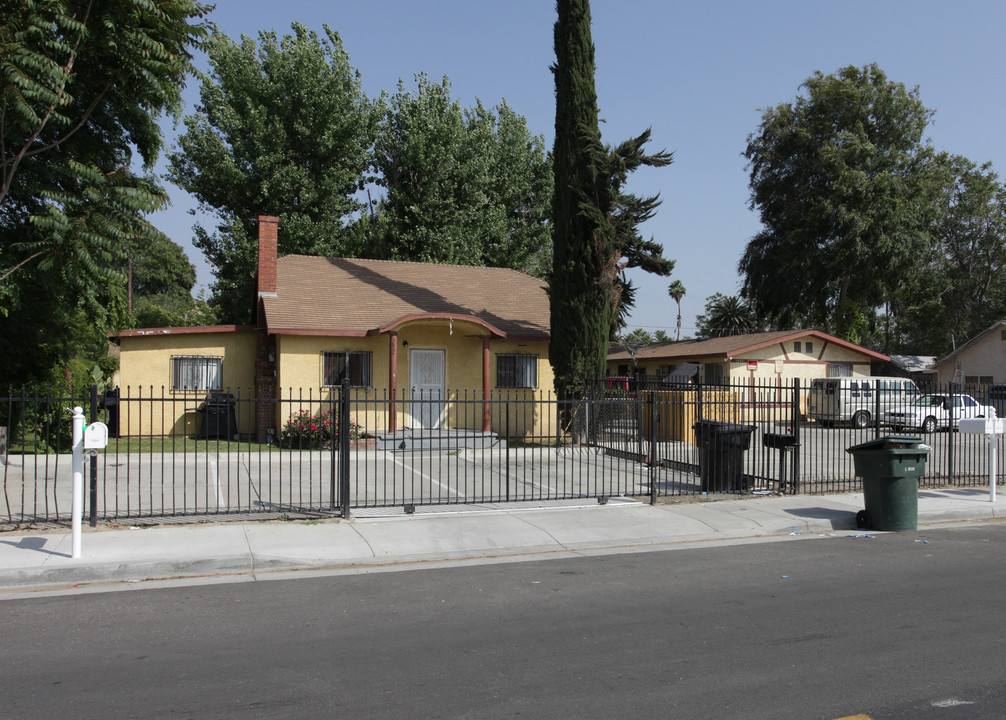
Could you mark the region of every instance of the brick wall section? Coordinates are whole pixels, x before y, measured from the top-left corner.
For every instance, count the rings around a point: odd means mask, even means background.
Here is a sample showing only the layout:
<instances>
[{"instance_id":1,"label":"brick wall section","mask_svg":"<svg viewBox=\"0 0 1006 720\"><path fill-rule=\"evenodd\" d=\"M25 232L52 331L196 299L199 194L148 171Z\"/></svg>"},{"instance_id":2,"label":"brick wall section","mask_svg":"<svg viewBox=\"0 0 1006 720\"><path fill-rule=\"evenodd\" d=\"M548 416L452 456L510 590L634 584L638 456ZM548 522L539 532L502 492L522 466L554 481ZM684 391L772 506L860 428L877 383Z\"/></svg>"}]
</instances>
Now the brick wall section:
<instances>
[{"instance_id":1,"label":"brick wall section","mask_svg":"<svg viewBox=\"0 0 1006 720\"><path fill-rule=\"evenodd\" d=\"M269 361L270 350L274 345L276 339L261 328L258 336L255 366L256 388L256 395L259 400L256 410L256 438L258 442L266 442L268 428L275 428L278 434L276 423L276 407L273 402L276 392L276 360ZM258 297L277 294L278 217L270 216L259 216L258 221L259 234L258 251ZM262 315L258 313L261 324Z\"/></svg>"},{"instance_id":2,"label":"brick wall section","mask_svg":"<svg viewBox=\"0 0 1006 720\"><path fill-rule=\"evenodd\" d=\"M278 217L270 216L259 216L258 221L259 234L258 249L258 296L265 294L275 294L277 290L277 259Z\"/></svg>"}]
</instances>

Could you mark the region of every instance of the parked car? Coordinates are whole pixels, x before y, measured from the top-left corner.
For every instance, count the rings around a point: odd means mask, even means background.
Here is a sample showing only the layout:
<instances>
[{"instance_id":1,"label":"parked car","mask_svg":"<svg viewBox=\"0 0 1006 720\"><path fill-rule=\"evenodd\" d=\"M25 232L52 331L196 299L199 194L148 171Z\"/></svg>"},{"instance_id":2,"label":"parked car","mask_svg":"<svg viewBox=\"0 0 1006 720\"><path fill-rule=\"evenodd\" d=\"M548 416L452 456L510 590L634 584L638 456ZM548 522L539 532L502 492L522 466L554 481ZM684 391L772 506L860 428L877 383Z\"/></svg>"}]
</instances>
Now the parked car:
<instances>
[{"instance_id":1,"label":"parked car","mask_svg":"<svg viewBox=\"0 0 1006 720\"><path fill-rule=\"evenodd\" d=\"M991 406L978 403L974 398L968 395L928 394L918 398L908 406L900 410L885 412L885 423L897 431L907 429L916 429L929 434L939 428L951 428L951 417L954 430L961 418L997 417L995 409Z\"/></svg>"}]
</instances>

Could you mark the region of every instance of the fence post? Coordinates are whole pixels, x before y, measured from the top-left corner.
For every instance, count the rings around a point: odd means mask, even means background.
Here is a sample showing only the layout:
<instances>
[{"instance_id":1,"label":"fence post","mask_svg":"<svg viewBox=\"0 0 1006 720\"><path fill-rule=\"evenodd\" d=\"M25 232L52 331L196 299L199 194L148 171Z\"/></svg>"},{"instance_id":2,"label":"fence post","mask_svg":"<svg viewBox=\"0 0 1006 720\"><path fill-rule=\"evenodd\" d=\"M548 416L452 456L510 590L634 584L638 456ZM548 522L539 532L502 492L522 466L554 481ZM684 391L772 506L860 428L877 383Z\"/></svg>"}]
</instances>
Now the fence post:
<instances>
[{"instance_id":1,"label":"fence post","mask_svg":"<svg viewBox=\"0 0 1006 720\"><path fill-rule=\"evenodd\" d=\"M791 406L791 419L795 443L791 466L791 472L790 485L794 494L798 491L799 483L800 458L802 452L800 418L800 403L802 387L800 378L794 378L793 387L793 396Z\"/></svg>"},{"instance_id":2,"label":"fence post","mask_svg":"<svg viewBox=\"0 0 1006 720\"><path fill-rule=\"evenodd\" d=\"M350 379L346 376L343 380L340 398L340 417L339 421L340 433L339 439L340 451L339 463L340 491L342 506L342 517L348 520L350 516L350 488L349 465L350 431Z\"/></svg>"},{"instance_id":3,"label":"fence post","mask_svg":"<svg viewBox=\"0 0 1006 720\"><path fill-rule=\"evenodd\" d=\"M505 408L505 423L506 441L507 445L504 451L506 491L506 499L508 503L511 499L511 487L509 461L509 439L510 417L510 409L509 394L508 392Z\"/></svg>"},{"instance_id":4,"label":"fence post","mask_svg":"<svg viewBox=\"0 0 1006 720\"><path fill-rule=\"evenodd\" d=\"M650 414L649 482L650 486L650 504L655 506L657 499L656 478L657 476L656 471L658 460L658 447L657 443L658 435L657 428L659 420L659 415L656 403L657 391L653 389L649 398Z\"/></svg>"},{"instance_id":5,"label":"fence post","mask_svg":"<svg viewBox=\"0 0 1006 720\"><path fill-rule=\"evenodd\" d=\"M874 410L873 414L874 426L874 439L878 439L880 437L881 427L880 419L881 409L881 394L888 392L885 386L884 390L880 387L881 383L887 386L887 381L876 381L876 386L874 392Z\"/></svg>"},{"instance_id":6,"label":"fence post","mask_svg":"<svg viewBox=\"0 0 1006 720\"><path fill-rule=\"evenodd\" d=\"M329 510L336 508L336 499L341 488L337 481L339 474L340 460L337 451L341 443L341 433L337 442L334 436L330 443L330 499ZM342 413L341 408L341 400L342 392L340 387L339 395L339 399L332 402L333 423L337 424L341 422Z\"/></svg>"},{"instance_id":7,"label":"fence post","mask_svg":"<svg viewBox=\"0 0 1006 720\"><path fill-rule=\"evenodd\" d=\"M97 523L97 458L96 454L92 454L90 458L89 517L89 523L90 527L96 527ZM96 384L92 384L90 395L90 409L89 422L93 423L98 421L98 389Z\"/></svg>"},{"instance_id":8,"label":"fence post","mask_svg":"<svg viewBox=\"0 0 1006 720\"><path fill-rule=\"evenodd\" d=\"M954 441L955 399L955 385L952 381L948 387L948 408L949 424L947 436L948 479L949 484L953 484L954 480L954 454L955 445Z\"/></svg>"}]
</instances>

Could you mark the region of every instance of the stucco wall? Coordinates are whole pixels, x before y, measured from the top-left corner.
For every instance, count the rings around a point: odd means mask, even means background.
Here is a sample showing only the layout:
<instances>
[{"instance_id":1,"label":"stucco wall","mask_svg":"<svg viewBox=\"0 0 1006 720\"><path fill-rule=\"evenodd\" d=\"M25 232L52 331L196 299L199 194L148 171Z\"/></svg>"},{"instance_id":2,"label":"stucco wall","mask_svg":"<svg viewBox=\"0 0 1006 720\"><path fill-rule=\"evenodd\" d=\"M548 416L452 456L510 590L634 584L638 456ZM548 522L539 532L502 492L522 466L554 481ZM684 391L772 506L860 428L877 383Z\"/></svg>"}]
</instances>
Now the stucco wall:
<instances>
[{"instance_id":1,"label":"stucco wall","mask_svg":"<svg viewBox=\"0 0 1006 720\"><path fill-rule=\"evenodd\" d=\"M162 332L158 335L120 338L120 432L125 435L194 435L203 420L195 410L205 398L206 391L172 391L172 358L176 356L222 357L222 383L224 390L243 400L253 396L256 335L255 331L234 331L228 332L191 334ZM238 402L235 415L240 433L252 433L255 425L254 413L249 404Z\"/></svg>"},{"instance_id":2,"label":"stucco wall","mask_svg":"<svg viewBox=\"0 0 1006 720\"><path fill-rule=\"evenodd\" d=\"M352 420L365 432L385 432L389 426L387 401L390 397L390 335L367 337L282 336L278 338L277 378L284 402L277 412L277 427L281 428L291 414L305 408L318 408L317 400L329 401L333 390L323 387L323 352L342 351L368 351L372 353L371 387L353 389L354 403L351 413ZM418 423L410 414L411 370L411 351L416 350L437 350L445 353L444 384L447 397L443 418L443 427L481 430L483 425L483 327L460 321L428 320L411 323L399 328L396 405L396 428L411 427ZM550 393L554 385L546 342L521 342L492 339L490 343L490 390L494 398L509 397L511 401L510 434L517 436L540 432L555 422L540 408L531 411L523 404L520 412L514 412L519 400L532 398L536 392ZM538 354L538 389L496 389L496 356L502 353ZM494 402L491 414L492 430L505 434L505 409Z\"/></svg>"},{"instance_id":3,"label":"stucco wall","mask_svg":"<svg viewBox=\"0 0 1006 720\"><path fill-rule=\"evenodd\" d=\"M122 434L194 435L203 418L195 411L207 393L171 391L171 360L174 355L222 357L223 386L243 400L254 396L257 331L235 331L216 333L170 333L121 338ZM276 352L276 383L278 400L272 425L278 435L292 415L306 409L313 415L331 409L335 391L324 386L323 352L364 351L371 353L371 386L353 389L352 419L364 433L385 432L389 426L390 336L340 337L302 335L280 335L273 338ZM479 325L461 321L421 320L399 328L396 421L397 429L416 424L410 413L410 351L419 349L444 351L444 386L448 397L443 417L443 427L481 430L483 426L483 339L487 330ZM510 438L555 434L555 405L529 404L530 400L549 399L554 385L547 343L490 339L491 429ZM497 388L497 356L501 354L537 355L538 384L536 388ZM236 412L239 432L249 435L255 431L255 405L239 401Z\"/></svg>"},{"instance_id":4,"label":"stucco wall","mask_svg":"<svg viewBox=\"0 0 1006 720\"><path fill-rule=\"evenodd\" d=\"M963 379L977 376L992 377L992 384L1006 384L1006 341L1004 337L1006 329L1000 326L995 328L966 348L953 358L937 366L937 383L941 385L952 381L955 370L959 365Z\"/></svg>"}]
</instances>

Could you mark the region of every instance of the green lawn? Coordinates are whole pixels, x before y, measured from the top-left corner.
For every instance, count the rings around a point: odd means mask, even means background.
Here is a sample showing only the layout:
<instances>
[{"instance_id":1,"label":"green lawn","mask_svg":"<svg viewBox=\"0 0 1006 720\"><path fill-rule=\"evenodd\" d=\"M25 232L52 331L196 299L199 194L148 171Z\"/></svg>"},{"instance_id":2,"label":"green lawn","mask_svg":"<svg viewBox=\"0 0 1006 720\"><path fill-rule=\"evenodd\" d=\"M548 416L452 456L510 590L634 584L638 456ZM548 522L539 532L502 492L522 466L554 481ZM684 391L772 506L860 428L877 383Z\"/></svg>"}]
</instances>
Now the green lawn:
<instances>
[{"instance_id":1,"label":"green lawn","mask_svg":"<svg viewBox=\"0 0 1006 720\"><path fill-rule=\"evenodd\" d=\"M185 436L176 436L148 437L111 438L105 452L111 454L154 453L212 453L239 452L256 453L274 451L300 451L301 448L281 448L276 445L245 440L237 441L222 439L196 439ZM31 454L45 454L55 452L45 444L44 439L36 441L35 437L30 434L11 442L8 455ZM60 446L60 453L70 453L70 448ZM320 450L320 448L311 448L305 445L302 450Z\"/></svg>"}]
</instances>

